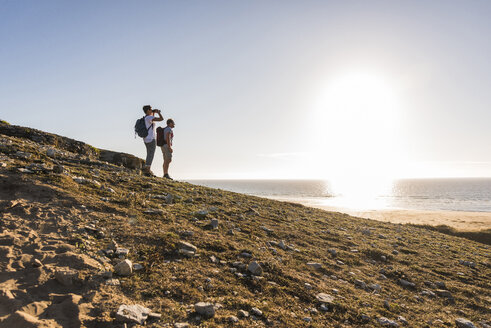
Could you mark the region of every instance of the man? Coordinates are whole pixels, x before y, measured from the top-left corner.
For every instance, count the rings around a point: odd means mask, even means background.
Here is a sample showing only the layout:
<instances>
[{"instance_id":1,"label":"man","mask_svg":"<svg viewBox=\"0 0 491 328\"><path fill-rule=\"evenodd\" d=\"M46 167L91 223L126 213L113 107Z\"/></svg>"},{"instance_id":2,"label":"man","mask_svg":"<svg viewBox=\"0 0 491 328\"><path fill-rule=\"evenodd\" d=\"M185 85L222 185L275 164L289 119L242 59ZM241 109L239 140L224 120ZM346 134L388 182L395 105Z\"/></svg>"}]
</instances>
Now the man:
<instances>
[{"instance_id":1,"label":"man","mask_svg":"<svg viewBox=\"0 0 491 328\"><path fill-rule=\"evenodd\" d=\"M148 131L148 135L144 139L147 154L146 159L144 170L145 175L153 176L154 175L151 170L151 165L153 161L154 156L156 147L155 132L155 126L154 122L164 121L161 113L161 111L157 109L153 110L150 105L143 106L143 110L145 114L145 125ZM152 114L156 113L160 117L156 117Z\"/></svg>"},{"instance_id":2,"label":"man","mask_svg":"<svg viewBox=\"0 0 491 328\"><path fill-rule=\"evenodd\" d=\"M165 178L172 180L168 173L170 163L171 163L172 159L173 147L172 149L173 143L173 138L174 134L172 129L175 127L175 123L172 119L168 119L166 123L167 123L167 125L164 129L164 144L161 148L163 153L164 163L163 165L164 177Z\"/></svg>"}]
</instances>

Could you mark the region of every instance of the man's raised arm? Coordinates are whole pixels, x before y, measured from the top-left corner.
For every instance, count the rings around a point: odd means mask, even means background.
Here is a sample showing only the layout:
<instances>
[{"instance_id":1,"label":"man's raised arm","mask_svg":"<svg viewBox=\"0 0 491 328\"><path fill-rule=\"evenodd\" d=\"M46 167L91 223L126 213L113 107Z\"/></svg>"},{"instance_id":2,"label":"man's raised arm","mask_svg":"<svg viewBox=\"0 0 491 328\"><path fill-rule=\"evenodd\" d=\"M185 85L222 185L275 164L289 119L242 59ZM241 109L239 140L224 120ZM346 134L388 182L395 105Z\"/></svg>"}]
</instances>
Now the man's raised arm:
<instances>
[{"instance_id":1,"label":"man's raised arm","mask_svg":"<svg viewBox=\"0 0 491 328\"><path fill-rule=\"evenodd\" d=\"M157 113L159 117L155 117L152 119L152 123L153 122L163 121L164 118L162 117L161 112L160 110L156 110L156 114Z\"/></svg>"}]
</instances>

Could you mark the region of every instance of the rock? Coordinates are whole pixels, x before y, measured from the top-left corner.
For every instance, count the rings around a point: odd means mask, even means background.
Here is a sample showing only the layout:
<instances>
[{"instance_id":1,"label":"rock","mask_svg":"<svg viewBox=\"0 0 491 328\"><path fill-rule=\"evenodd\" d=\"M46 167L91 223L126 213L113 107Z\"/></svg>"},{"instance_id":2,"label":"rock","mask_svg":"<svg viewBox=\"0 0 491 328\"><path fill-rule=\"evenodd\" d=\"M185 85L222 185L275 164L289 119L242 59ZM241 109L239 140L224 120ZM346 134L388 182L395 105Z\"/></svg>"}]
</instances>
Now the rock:
<instances>
[{"instance_id":1,"label":"rock","mask_svg":"<svg viewBox=\"0 0 491 328\"><path fill-rule=\"evenodd\" d=\"M322 268L322 264L314 262L308 262L307 265L313 267L315 269L320 269Z\"/></svg>"},{"instance_id":2,"label":"rock","mask_svg":"<svg viewBox=\"0 0 491 328\"><path fill-rule=\"evenodd\" d=\"M213 317L215 314L215 308L213 304L212 303L200 302L199 302L194 305L194 307L196 312L201 315L207 318Z\"/></svg>"},{"instance_id":3,"label":"rock","mask_svg":"<svg viewBox=\"0 0 491 328\"><path fill-rule=\"evenodd\" d=\"M149 312L148 317L149 321L151 319L156 320L161 319L162 315L158 313L152 313L154 312L150 313Z\"/></svg>"},{"instance_id":4,"label":"rock","mask_svg":"<svg viewBox=\"0 0 491 328\"><path fill-rule=\"evenodd\" d=\"M191 326L187 323L175 323L174 326L174 328L188 328Z\"/></svg>"},{"instance_id":5,"label":"rock","mask_svg":"<svg viewBox=\"0 0 491 328\"><path fill-rule=\"evenodd\" d=\"M187 251L188 255L190 251L193 255L194 254L197 252L197 247L188 242L180 241L177 245L179 253L185 254Z\"/></svg>"},{"instance_id":6,"label":"rock","mask_svg":"<svg viewBox=\"0 0 491 328\"><path fill-rule=\"evenodd\" d=\"M402 316L398 316L397 319L399 321L404 325L408 325L408 323L406 319Z\"/></svg>"},{"instance_id":7,"label":"rock","mask_svg":"<svg viewBox=\"0 0 491 328\"><path fill-rule=\"evenodd\" d=\"M73 285L73 281L78 277L78 272L74 270L67 268L60 268L62 269L58 269L55 273L55 279L61 284L65 286L69 286Z\"/></svg>"},{"instance_id":8,"label":"rock","mask_svg":"<svg viewBox=\"0 0 491 328\"><path fill-rule=\"evenodd\" d=\"M64 166L60 165L55 165L53 168L53 173L60 174L65 172L65 170Z\"/></svg>"},{"instance_id":9,"label":"rock","mask_svg":"<svg viewBox=\"0 0 491 328\"><path fill-rule=\"evenodd\" d=\"M194 214L197 218L201 218L201 219L206 217L208 215L208 211L204 210L200 210L202 211L195 212Z\"/></svg>"},{"instance_id":10,"label":"rock","mask_svg":"<svg viewBox=\"0 0 491 328\"><path fill-rule=\"evenodd\" d=\"M143 266L142 265L138 263L134 263L133 265L133 269L134 271L138 271L143 269Z\"/></svg>"},{"instance_id":11,"label":"rock","mask_svg":"<svg viewBox=\"0 0 491 328\"><path fill-rule=\"evenodd\" d=\"M336 256L337 254L337 253L336 249L330 248L329 250L328 248L328 252L333 256Z\"/></svg>"},{"instance_id":12,"label":"rock","mask_svg":"<svg viewBox=\"0 0 491 328\"><path fill-rule=\"evenodd\" d=\"M106 281L106 285L113 286L120 286L120 281L117 279L109 279L107 280Z\"/></svg>"},{"instance_id":13,"label":"rock","mask_svg":"<svg viewBox=\"0 0 491 328\"><path fill-rule=\"evenodd\" d=\"M241 318L245 318L249 317L249 312L248 312L244 310L239 310L238 313L238 317Z\"/></svg>"},{"instance_id":14,"label":"rock","mask_svg":"<svg viewBox=\"0 0 491 328\"><path fill-rule=\"evenodd\" d=\"M263 271L262 266L261 268L260 264L255 261L253 261L249 263L247 270L253 274L254 275L258 276L262 275Z\"/></svg>"},{"instance_id":15,"label":"rock","mask_svg":"<svg viewBox=\"0 0 491 328\"><path fill-rule=\"evenodd\" d=\"M440 281L435 283L437 287L437 288L442 289L447 289L445 282L442 282Z\"/></svg>"},{"instance_id":16,"label":"rock","mask_svg":"<svg viewBox=\"0 0 491 328\"><path fill-rule=\"evenodd\" d=\"M46 155L49 157L54 158L56 155L55 149L51 148L50 148L46 151Z\"/></svg>"},{"instance_id":17,"label":"rock","mask_svg":"<svg viewBox=\"0 0 491 328\"><path fill-rule=\"evenodd\" d=\"M239 319L235 316L232 315L228 317L227 320L228 322L235 323L239 322Z\"/></svg>"},{"instance_id":18,"label":"rock","mask_svg":"<svg viewBox=\"0 0 491 328\"><path fill-rule=\"evenodd\" d=\"M439 290L435 290L435 292L438 296L448 298L453 298L453 297L450 291L441 289L437 289Z\"/></svg>"},{"instance_id":19,"label":"rock","mask_svg":"<svg viewBox=\"0 0 491 328\"><path fill-rule=\"evenodd\" d=\"M388 319L384 317L381 317L376 320L378 321L380 325L384 326L393 327L398 327L399 325L394 321Z\"/></svg>"},{"instance_id":20,"label":"rock","mask_svg":"<svg viewBox=\"0 0 491 328\"><path fill-rule=\"evenodd\" d=\"M359 288L364 289L368 288L367 287L366 283L363 281L357 279L354 281L354 285Z\"/></svg>"},{"instance_id":21,"label":"rock","mask_svg":"<svg viewBox=\"0 0 491 328\"><path fill-rule=\"evenodd\" d=\"M213 229L217 229L218 227L219 222L218 219L212 219L210 223L210 225L212 228Z\"/></svg>"},{"instance_id":22,"label":"rock","mask_svg":"<svg viewBox=\"0 0 491 328\"><path fill-rule=\"evenodd\" d=\"M430 288L435 289L437 289L438 288L436 284L430 281L425 281L424 284Z\"/></svg>"},{"instance_id":23,"label":"rock","mask_svg":"<svg viewBox=\"0 0 491 328\"><path fill-rule=\"evenodd\" d=\"M18 151L13 155L19 158L26 159L28 159L32 157L32 154L30 153L19 151Z\"/></svg>"},{"instance_id":24,"label":"rock","mask_svg":"<svg viewBox=\"0 0 491 328\"><path fill-rule=\"evenodd\" d=\"M118 247L119 249L119 247L116 241L115 240L111 240L111 242L108 246L107 249L110 250L115 251Z\"/></svg>"},{"instance_id":25,"label":"rock","mask_svg":"<svg viewBox=\"0 0 491 328\"><path fill-rule=\"evenodd\" d=\"M454 320L457 327L462 328L476 328L476 326L470 321L466 319L462 318L458 318Z\"/></svg>"},{"instance_id":26,"label":"rock","mask_svg":"<svg viewBox=\"0 0 491 328\"><path fill-rule=\"evenodd\" d=\"M318 293L315 297L319 302L324 303L332 304L334 302L335 298L334 296L324 293Z\"/></svg>"},{"instance_id":27,"label":"rock","mask_svg":"<svg viewBox=\"0 0 491 328\"><path fill-rule=\"evenodd\" d=\"M126 305L122 304L119 308L116 314L116 320L120 322L136 323L142 325L144 324L148 316L151 311L147 308L140 305Z\"/></svg>"},{"instance_id":28,"label":"rock","mask_svg":"<svg viewBox=\"0 0 491 328\"><path fill-rule=\"evenodd\" d=\"M114 272L119 275L122 276L128 276L132 274L133 270L132 263L130 260L126 259L117 264L114 268Z\"/></svg>"},{"instance_id":29,"label":"rock","mask_svg":"<svg viewBox=\"0 0 491 328\"><path fill-rule=\"evenodd\" d=\"M32 266L35 267L39 267L43 266L42 262L38 259L34 259L32 263Z\"/></svg>"},{"instance_id":30,"label":"rock","mask_svg":"<svg viewBox=\"0 0 491 328\"><path fill-rule=\"evenodd\" d=\"M272 229L268 228L264 226L261 226L261 229L265 231L267 233L272 233L275 231Z\"/></svg>"},{"instance_id":31,"label":"rock","mask_svg":"<svg viewBox=\"0 0 491 328\"><path fill-rule=\"evenodd\" d=\"M319 310L325 312L329 311L328 305L327 307L326 304L322 303L319 308Z\"/></svg>"},{"instance_id":32,"label":"rock","mask_svg":"<svg viewBox=\"0 0 491 328\"><path fill-rule=\"evenodd\" d=\"M313 320L312 319L311 317L304 317L302 320L309 323Z\"/></svg>"},{"instance_id":33,"label":"rock","mask_svg":"<svg viewBox=\"0 0 491 328\"><path fill-rule=\"evenodd\" d=\"M305 283L304 286L306 289L311 290L313 289L312 285L309 283Z\"/></svg>"},{"instance_id":34,"label":"rock","mask_svg":"<svg viewBox=\"0 0 491 328\"><path fill-rule=\"evenodd\" d=\"M157 209L150 209L152 208L145 210L144 213L146 214L159 215L163 214L163 210Z\"/></svg>"},{"instance_id":35,"label":"rock","mask_svg":"<svg viewBox=\"0 0 491 328\"><path fill-rule=\"evenodd\" d=\"M403 279L399 279L399 282L401 286L408 288L415 288L416 285L413 283Z\"/></svg>"},{"instance_id":36,"label":"rock","mask_svg":"<svg viewBox=\"0 0 491 328\"><path fill-rule=\"evenodd\" d=\"M253 307L250 312L251 312L251 314L255 316L260 317L263 315L263 312L256 307Z\"/></svg>"},{"instance_id":37,"label":"rock","mask_svg":"<svg viewBox=\"0 0 491 328\"><path fill-rule=\"evenodd\" d=\"M390 303L386 300L384 300L384 304L383 302L384 308L385 308L390 311Z\"/></svg>"},{"instance_id":38,"label":"rock","mask_svg":"<svg viewBox=\"0 0 491 328\"><path fill-rule=\"evenodd\" d=\"M436 295L433 291L427 290L422 290L420 294L424 296L426 296L432 298L436 297Z\"/></svg>"},{"instance_id":39,"label":"rock","mask_svg":"<svg viewBox=\"0 0 491 328\"><path fill-rule=\"evenodd\" d=\"M172 204L173 202L173 195L171 194L167 194L167 196L165 198L166 203L168 204Z\"/></svg>"},{"instance_id":40,"label":"rock","mask_svg":"<svg viewBox=\"0 0 491 328\"><path fill-rule=\"evenodd\" d=\"M381 290L381 286L378 284L371 283L373 284L368 284L368 288L374 291L380 292Z\"/></svg>"},{"instance_id":41,"label":"rock","mask_svg":"<svg viewBox=\"0 0 491 328\"><path fill-rule=\"evenodd\" d=\"M400 253L396 250L393 250L392 253L393 255L397 255Z\"/></svg>"},{"instance_id":42,"label":"rock","mask_svg":"<svg viewBox=\"0 0 491 328\"><path fill-rule=\"evenodd\" d=\"M469 261L459 260L459 263L462 265L467 266L473 268L477 267L475 266L477 265L473 262Z\"/></svg>"},{"instance_id":43,"label":"rock","mask_svg":"<svg viewBox=\"0 0 491 328\"><path fill-rule=\"evenodd\" d=\"M287 248L287 246L283 240L281 240L278 244L277 242L277 246L284 250L288 249Z\"/></svg>"},{"instance_id":44,"label":"rock","mask_svg":"<svg viewBox=\"0 0 491 328\"><path fill-rule=\"evenodd\" d=\"M180 254L190 258L195 256L195 252L183 249L180 249L179 252Z\"/></svg>"},{"instance_id":45,"label":"rock","mask_svg":"<svg viewBox=\"0 0 491 328\"><path fill-rule=\"evenodd\" d=\"M115 255L121 257L127 256L129 253L129 249L121 248L118 247L114 252Z\"/></svg>"},{"instance_id":46,"label":"rock","mask_svg":"<svg viewBox=\"0 0 491 328\"><path fill-rule=\"evenodd\" d=\"M482 328L491 328L491 324L490 326L486 321L480 321L478 322L481 327Z\"/></svg>"},{"instance_id":47,"label":"rock","mask_svg":"<svg viewBox=\"0 0 491 328\"><path fill-rule=\"evenodd\" d=\"M194 231L188 230L186 231L179 232L181 233L179 234L183 237L193 237L194 235Z\"/></svg>"}]
</instances>

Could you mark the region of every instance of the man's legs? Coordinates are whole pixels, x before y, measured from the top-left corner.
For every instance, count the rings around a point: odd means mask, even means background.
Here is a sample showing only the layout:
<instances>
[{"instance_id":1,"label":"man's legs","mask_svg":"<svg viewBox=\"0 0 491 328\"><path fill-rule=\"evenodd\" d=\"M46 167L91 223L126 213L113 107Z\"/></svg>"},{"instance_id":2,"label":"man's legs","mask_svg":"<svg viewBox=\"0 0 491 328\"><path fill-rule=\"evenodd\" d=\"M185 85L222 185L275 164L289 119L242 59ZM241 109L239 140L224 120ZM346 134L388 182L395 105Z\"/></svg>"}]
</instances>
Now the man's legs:
<instances>
[{"instance_id":1,"label":"man's legs","mask_svg":"<svg viewBox=\"0 0 491 328\"><path fill-rule=\"evenodd\" d=\"M172 152L171 154L167 145L165 145L161 147L163 152L164 162L163 167L164 177L169 178L170 178L168 174L169 166L172 160Z\"/></svg>"},{"instance_id":2,"label":"man's legs","mask_svg":"<svg viewBox=\"0 0 491 328\"><path fill-rule=\"evenodd\" d=\"M146 148L147 152L146 160L145 165L145 169L144 167L145 172L150 173L152 173L151 172L150 168L153 161L154 156L156 147L156 142L157 141L153 140L149 143L145 143Z\"/></svg>"},{"instance_id":3,"label":"man's legs","mask_svg":"<svg viewBox=\"0 0 491 328\"><path fill-rule=\"evenodd\" d=\"M163 168L164 174L164 175L168 174L168 172L169 166L172 160L170 159L166 160L164 160Z\"/></svg>"}]
</instances>

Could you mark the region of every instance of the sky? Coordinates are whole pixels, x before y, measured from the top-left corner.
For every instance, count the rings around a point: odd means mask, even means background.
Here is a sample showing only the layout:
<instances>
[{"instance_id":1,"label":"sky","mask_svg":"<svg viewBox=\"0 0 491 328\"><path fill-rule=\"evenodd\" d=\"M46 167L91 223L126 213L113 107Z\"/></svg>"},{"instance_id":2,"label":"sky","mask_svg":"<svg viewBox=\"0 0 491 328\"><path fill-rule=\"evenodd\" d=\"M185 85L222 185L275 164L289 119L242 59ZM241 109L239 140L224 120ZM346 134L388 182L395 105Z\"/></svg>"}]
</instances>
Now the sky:
<instances>
[{"instance_id":1,"label":"sky","mask_svg":"<svg viewBox=\"0 0 491 328\"><path fill-rule=\"evenodd\" d=\"M134 122L143 115L142 106L148 104L163 111L164 118L175 119L174 157L169 174L179 179L279 178L284 179L319 178L334 179L491 176L491 37L491 2L487 1L211 1L54 1L0 0L0 118L13 124L31 127L83 141L97 147L146 156L142 139L134 136ZM152 170L161 175L162 153L158 148Z\"/></svg>"}]
</instances>

